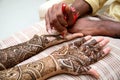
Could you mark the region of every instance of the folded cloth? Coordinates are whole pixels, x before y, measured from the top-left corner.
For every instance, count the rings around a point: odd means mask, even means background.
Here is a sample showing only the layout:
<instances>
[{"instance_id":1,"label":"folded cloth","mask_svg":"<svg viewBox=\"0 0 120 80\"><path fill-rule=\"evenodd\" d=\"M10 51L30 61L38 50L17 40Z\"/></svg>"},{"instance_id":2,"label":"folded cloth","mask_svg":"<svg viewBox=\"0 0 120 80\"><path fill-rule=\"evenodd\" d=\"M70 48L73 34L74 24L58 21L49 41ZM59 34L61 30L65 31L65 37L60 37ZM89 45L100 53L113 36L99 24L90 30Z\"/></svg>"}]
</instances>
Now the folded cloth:
<instances>
[{"instance_id":1,"label":"folded cloth","mask_svg":"<svg viewBox=\"0 0 120 80\"><path fill-rule=\"evenodd\" d=\"M112 48L112 49L109 55L107 56L103 59L96 63L90 66L93 68L100 74L100 80L120 80L120 66L119 68L120 62L120 39L116 39L108 37L104 37L110 39L110 43L107 45ZM22 31L18 32L14 34L8 38L0 41L0 47L1 49L4 48L15 45L19 43L25 42L26 41L33 37L34 34L42 35L43 34L49 34L46 32L45 25L45 21L41 21L40 23L35 24L35 25L28 28ZM22 65L27 63L32 62L44 57L48 56L50 53L51 52L58 49L62 46L68 43L70 42L67 42L67 43L63 43L59 45L54 46L50 48L49 48L35 56L34 56L27 60L17 65ZM85 75L75 76L64 74L60 74L62 75L55 76L48 79L49 80L96 80L96 79L88 75ZM96 38L95 36L94 38Z\"/></svg>"}]
</instances>

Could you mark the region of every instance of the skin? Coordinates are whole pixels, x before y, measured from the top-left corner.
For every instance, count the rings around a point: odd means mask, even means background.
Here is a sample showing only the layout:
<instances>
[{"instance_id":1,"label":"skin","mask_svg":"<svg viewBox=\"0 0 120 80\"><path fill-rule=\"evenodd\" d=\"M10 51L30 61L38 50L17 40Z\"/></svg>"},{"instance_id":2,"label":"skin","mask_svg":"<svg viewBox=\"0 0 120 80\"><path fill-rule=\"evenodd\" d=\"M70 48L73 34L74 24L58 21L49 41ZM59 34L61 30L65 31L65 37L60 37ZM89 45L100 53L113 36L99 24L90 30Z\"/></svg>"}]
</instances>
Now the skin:
<instances>
[{"instance_id":1,"label":"skin","mask_svg":"<svg viewBox=\"0 0 120 80\"><path fill-rule=\"evenodd\" d=\"M108 20L102 20L102 19L99 21L90 20L85 18L84 16L89 14L92 13L92 9L90 5L86 2L83 0L75 0L71 6L69 7L67 5L67 9L65 9L68 16L66 16L67 18L67 20L64 19L64 14L63 14L61 9L62 5L62 3L53 5L53 7L49 9L46 15L46 28L48 32L51 32L53 28L54 29L61 33L62 34L67 34L67 32L72 33L80 32L84 34L85 35L96 35L109 36L113 37L120 38L120 23L118 22L116 22ZM74 7L76 11L74 12L79 13L79 16L75 23L73 23L73 15L71 10L70 7L73 7ZM51 24L51 23L56 23L52 25ZM81 18L82 17L84 18Z\"/></svg>"},{"instance_id":2,"label":"skin","mask_svg":"<svg viewBox=\"0 0 120 80\"><path fill-rule=\"evenodd\" d=\"M73 43L71 44L73 45L69 44L67 46L63 46L63 47L51 53L52 54L44 58L40 59L37 61L26 64L25 65L17 66L11 68L6 70L0 71L0 79L3 80L39 80L44 80L53 76L64 73L68 74L77 75L83 74L87 74L91 75L96 78L99 78L99 75L96 70L92 69L89 65L94 63L100 60L104 57L109 54L110 50L110 48L108 47L103 49L104 45L105 47L109 41L108 39L104 39L103 37L100 37L89 42L89 40L93 37L89 36L85 36L87 37L82 38L79 40L78 40L77 44ZM71 36L67 37L68 40L75 36L77 35L72 35L72 37ZM89 54L89 50L92 51L90 55ZM82 53L78 53L78 51L84 52ZM71 61L73 65L70 65L69 62L71 63ZM71 69L69 66L74 67ZM84 43L88 41L88 43L86 44ZM64 60L64 62L61 62L61 60ZM89 47L90 48L88 51L88 48L86 47ZM92 57L93 55L97 57ZM71 60L67 60L70 58L71 58ZM73 48L77 48L77 50L75 49ZM100 55L97 54L101 53L100 54ZM91 57L90 59L88 58ZM79 61L80 59L80 63ZM63 64L67 64L65 65ZM96 47L97 46L99 47ZM80 66L82 67L79 67Z\"/></svg>"},{"instance_id":3,"label":"skin","mask_svg":"<svg viewBox=\"0 0 120 80\"><path fill-rule=\"evenodd\" d=\"M67 41L83 36L84 35L80 33L76 33L74 34L70 34L63 38L59 35L42 35L40 36L36 35L35 34L33 38L23 43L21 43L17 45L11 46L7 48L3 49L0 49L0 70L2 70L10 68L29 58L39 53L47 48L61 43Z\"/></svg>"},{"instance_id":4,"label":"skin","mask_svg":"<svg viewBox=\"0 0 120 80\"><path fill-rule=\"evenodd\" d=\"M54 29L55 29L62 34L63 33L67 33L67 28L65 27L72 26L74 24L73 17L73 13L68 5L66 3L66 7L65 11L67 16L66 15L67 19L68 20L65 20L64 15L62 11L62 3L58 3L60 4L56 4L51 7L46 14L45 18L46 22L46 28L49 33L51 33L51 30ZM87 13L91 11L91 7L89 7L89 5L83 0L75 0L75 2L71 6L76 8L76 10L79 14L79 16L82 16ZM83 8L82 11L79 11L80 8ZM79 6L80 5L82 6Z\"/></svg>"},{"instance_id":5,"label":"skin","mask_svg":"<svg viewBox=\"0 0 120 80\"><path fill-rule=\"evenodd\" d=\"M84 34L85 35L92 35L96 36L99 35L104 36L108 36L116 38L120 38L120 22L116 22L108 20L98 20L100 21L96 20L98 21L87 19L89 18L79 18L74 25L75 26L70 27L68 30L68 32L72 33L76 33L80 32Z\"/></svg>"}]
</instances>

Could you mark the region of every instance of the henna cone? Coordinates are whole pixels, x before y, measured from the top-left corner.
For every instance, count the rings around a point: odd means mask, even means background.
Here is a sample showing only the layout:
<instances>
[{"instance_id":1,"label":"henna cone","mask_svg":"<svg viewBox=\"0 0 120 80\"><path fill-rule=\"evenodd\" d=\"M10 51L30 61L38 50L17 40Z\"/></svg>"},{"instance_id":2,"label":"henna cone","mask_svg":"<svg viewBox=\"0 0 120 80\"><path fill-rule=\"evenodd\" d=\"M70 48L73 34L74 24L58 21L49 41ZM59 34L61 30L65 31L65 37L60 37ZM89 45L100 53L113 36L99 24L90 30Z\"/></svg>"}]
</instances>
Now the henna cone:
<instances>
[{"instance_id":1,"label":"henna cone","mask_svg":"<svg viewBox=\"0 0 120 80\"><path fill-rule=\"evenodd\" d=\"M45 35L41 36L35 35L33 38L26 42L16 45L0 50L0 70L1 70L5 69L10 68L23 61L31 57L32 56L36 55L37 54L47 48L54 45L70 40L81 36L81 34L73 34L73 36L71 35L72 36L68 36L65 38L61 38L61 36L59 35ZM50 39L53 38L52 40Z\"/></svg>"}]
</instances>

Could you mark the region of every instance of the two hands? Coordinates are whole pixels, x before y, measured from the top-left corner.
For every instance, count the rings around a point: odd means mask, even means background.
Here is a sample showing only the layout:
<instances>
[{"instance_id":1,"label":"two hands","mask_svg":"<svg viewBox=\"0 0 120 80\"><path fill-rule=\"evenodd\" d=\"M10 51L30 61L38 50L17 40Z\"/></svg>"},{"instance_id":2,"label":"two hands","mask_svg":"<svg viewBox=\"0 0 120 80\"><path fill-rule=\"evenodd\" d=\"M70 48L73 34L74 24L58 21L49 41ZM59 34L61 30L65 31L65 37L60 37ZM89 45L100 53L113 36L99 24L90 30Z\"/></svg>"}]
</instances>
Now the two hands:
<instances>
[{"instance_id":1,"label":"two hands","mask_svg":"<svg viewBox=\"0 0 120 80\"><path fill-rule=\"evenodd\" d=\"M62 9L62 3L56 4L51 7L48 11L45 18L46 22L46 28L49 33L51 33L54 29L64 36L68 33L82 33L84 35L92 35L97 36L95 35L104 36L116 37L119 38L120 36L120 26L119 28L120 23L118 22L116 22L108 20L104 20L99 18L99 22L98 20L92 20L88 18L82 16L87 15L92 12L91 6L86 2L83 0L75 0L71 6L66 5L66 10L65 8L63 12ZM77 19L74 19L74 14L78 14Z\"/></svg>"},{"instance_id":2,"label":"two hands","mask_svg":"<svg viewBox=\"0 0 120 80\"><path fill-rule=\"evenodd\" d=\"M107 39L102 38L104 37L100 37L96 39L92 39L92 37L90 36L85 36L87 37L80 38L80 39L61 48L51 53L52 54L44 58L38 60L34 62L29 63L19 66L17 66L10 68L9 69L0 71L0 79L3 80L33 80L35 79L44 80L52 76L54 76L63 73L71 74L76 75L85 74L89 74L97 78L99 77L99 75L96 70L92 69L89 65L90 65L98 61L104 57L110 52L110 48L109 47L105 48L103 47L110 41ZM45 44L47 48L47 46L51 46L57 44L82 36L81 33L74 33L76 34L71 34L64 37L66 38L57 38L61 36L58 36L54 37L53 35L53 40L46 40L48 41L42 44ZM51 39L51 38L44 36L40 36L44 39ZM37 38L33 38L34 41L38 41L36 39L41 37L38 36ZM40 41L39 44L41 44Z\"/></svg>"},{"instance_id":3,"label":"two hands","mask_svg":"<svg viewBox=\"0 0 120 80\"><path fill-rule=\"evenodd\" d=\"M91 11L91 8L85 1L81 0L75 0L75 2L70 6L66 5L68 4L61 3L53 5L48 11L45 17L46 23L46 28L49 33L51 33L54 29L58 31L60 34L65 35L69 32L69 33L73 33L80 32L84 34L85 35L89 35L87 34L91 35L90 33L94 32L92 29L94 28L91 26L95 25L90 22L88 21L90 20L82 19L77 20L77 18L87 14ZM85 32L89 31L89 33L88 33ZM95 34L97 33L93 33ZM90 31L91 29L91 32Z\"/></svg>"},{"instance_id":4,"label":"two hands","mask_svg":"<svg viewBox=\"0 0 120 80\"><path fill-rule=\"evenodd\" d=\"M109 40L101 38L96 39L89 42L90 43L85 43L91 38L90 36L86 36L86 37L77 42L70 44L69 45L64 47L57 51L53 52L52 56L56 59L59 67L60 67L60 71L63 73L66 73L75 75L84 74L88 74L92 75L97 78L99 77L99 74L93 69L89 67L89 65L96 62L105 56L110 52L110 48L107 48L103 49L103 48L109 41ZM49 33L51 33L52 29L53 29L57 30L60 34L64 35L68 33L81 33L84 35L100 35L111 36L115 36L110 34L112 33L107 32L107 30L106 26L109 26L103 24L107 22L106 20L105 22L100 20L99 21L91 20L87 18L86 17L77 19L75 23L74 20L74 16L73 12L69 6L68 5L66 11L66 16L64 13L62 10L62 3L57 4L53 5L53 7L49 9L47 13L45 18L46 20L46 28ZM71 5L75 8L75 12L77 12L79 12L79 16L80 17L87 14L91 12L91 8L87 3L82 0L74 0L77 2L75 2ZM78 1L82 1L81 3L81 4L77 3ZM87 5L85 6L80 5L82 4L82 3ZM79 11L79 7L81 10L80 13ZM68 18L66 20L65 16L66 17ZM77 5L77 6L75 5L76 3Z\"/></svg>"}]
</instances>

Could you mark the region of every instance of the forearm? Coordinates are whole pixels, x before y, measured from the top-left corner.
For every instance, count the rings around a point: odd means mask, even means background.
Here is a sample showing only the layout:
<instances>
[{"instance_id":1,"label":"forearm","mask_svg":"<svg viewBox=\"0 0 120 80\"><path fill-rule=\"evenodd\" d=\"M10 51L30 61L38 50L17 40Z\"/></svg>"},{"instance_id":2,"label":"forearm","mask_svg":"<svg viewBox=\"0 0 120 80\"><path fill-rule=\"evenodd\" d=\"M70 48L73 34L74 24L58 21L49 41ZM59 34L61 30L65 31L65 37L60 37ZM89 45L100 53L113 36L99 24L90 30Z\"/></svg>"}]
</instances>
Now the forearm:
<instances>
[{"instance_id":1,"label":"forearm","mask_svg":"<svg viewBox=\"0 0 120 80\"><path fill-rule=\"evenodd\" d=\"M61 35L45 35L41 36L35 35L33 38L26 42L18 44L18 45L11 46L7 48L3 49L0 50L0 70L1 70L5 69L10 68L23 61L35 55L49 47L63 42L66 41L73 39L77 37L79 36L76 36L68 39L64 39L59 36Z\"/></svg>"},{"instance_id":2,"label":"forearm","mask_svg":"<svg viewBox=\"0 0 120 80\"><path fill-rule=\"evenodd\" d=\"M7 70L0 71L0 79L3 80L43 80L47 79L47 78L55 75L60 73L62 72L60 72L58 67L56 67L56 64L53 59L49 56L47 57L46 57L35 62L34 62L27 64L19 66L17 66Z\"/></svg>"},{"instance_id":3,"label":"forearm","mask_svg":"<svg viewBox=\"0 0 120 80\"><path fill-rule=\"evenodd\" d=\"M99 31L99 33L103 35L108 36L119 38L120 38L120 22L116 22L107 20L103 21L99 21L98 23L98 27L101 29L99 30L103 32L100 33Z\"/></svg>"},{"instance_id":4,"label":"forearm","mask_svg":"<svg viewBox=\"0 0 120 80\"><path fill-rule=\"evenodd\" d=\"M97 40L93 40L86 44L83 44L87 41L91 39L90 35L89 37L88 35L87 37L79 39L79 40L62 47L59 49L51 53L51 55L49 56L34 62L19 66L17 66L7 70L0 71L0 79L3 80L44 80L52 76L54 76L58 74L65 73L74 75L87 74L91 68L89 65L96 62L97 61L104 57L107 54L102 54L105 53L101 51L101 47L102 48L96 41ZM97 75L93 75L97 78L100 77ZM95 46L93 45L96 44ZM104 45L103 43L102 45Z\"/></svg>"},{"instance_id":5,"label":"forearm","mask_svg":"<svg viewBox=\"0 0 120 80\"><path fill-rule=\"evenodd\" d=\"M27 41L23 43L21 43L17 45L11 46L7 48L3 49L0 50L0 62L1 66L0 64L0 70L1 70L5 69L10 68L23 61L29 58L34 55L35 55L39 52L43 51L46 47L46 42L43 37L44 36L41 36L35 35L33 38L28 41Z\"/></svg>"},{"instance_id":6,"label":"forearm","mask_svg":"<svg viewBox=\"0 0 120 80\"><path fill-rule=\"evenodd\" d=\"M75 0L71 6L75 8L77 10L75 11L79 13L79 17L81 17L88 14L92 12L92 9L90 5L84 0Z\"/></svg>"}]
</instances>

